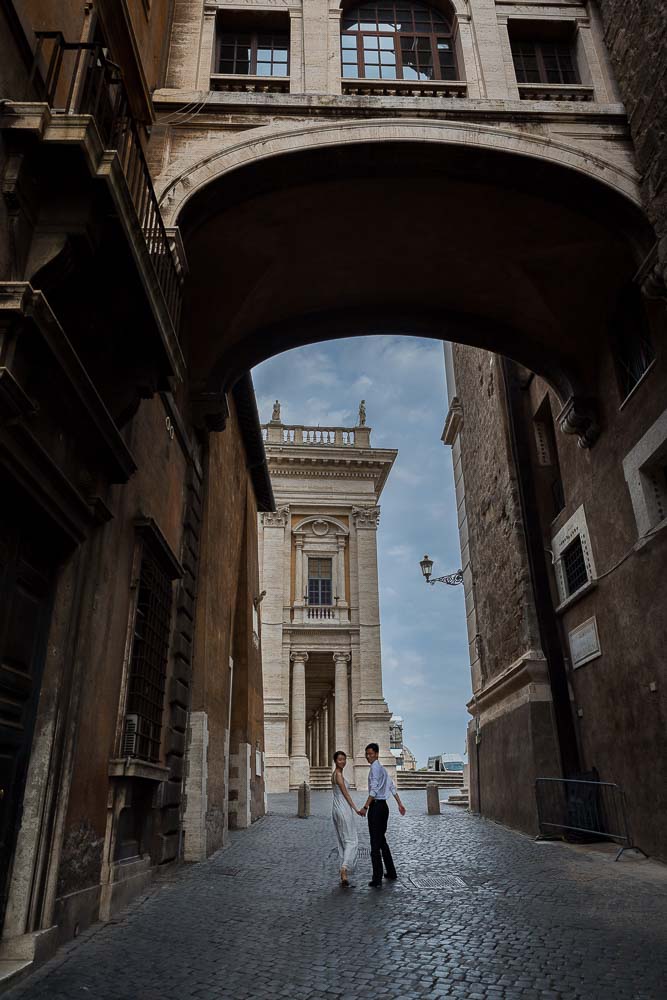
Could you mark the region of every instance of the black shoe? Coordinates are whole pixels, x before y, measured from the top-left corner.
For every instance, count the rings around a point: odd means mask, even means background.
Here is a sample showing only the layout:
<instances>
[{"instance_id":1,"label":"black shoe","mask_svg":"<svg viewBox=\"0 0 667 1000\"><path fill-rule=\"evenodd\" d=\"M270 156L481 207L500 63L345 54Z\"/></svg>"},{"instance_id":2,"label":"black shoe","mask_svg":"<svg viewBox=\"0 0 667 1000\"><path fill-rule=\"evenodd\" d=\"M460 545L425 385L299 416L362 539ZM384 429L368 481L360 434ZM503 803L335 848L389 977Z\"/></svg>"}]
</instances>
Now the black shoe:
<instances>
[{"instance_id":1,"label":"black shoe","mask_svg":"<svg viewBox=\"0 0 667 1000\"><path fill-rule=\"evenodd\" d=\"M383 877L388 880L397 880L398 876L397 877L397 873L389 874L385 872L384 874L383 872Z\"/></svg>"},{"instance_id":2,"label":"black shoe","mask_svg":"<svg viewBox=\"0 0 667 1000\"><path fill-rule=\"evenodd\" d=\"M372 880L368 883L369 887L377 888L381 888L382 886L382 882L380 881L376 881Z\"/></svg>"}]
</instances>

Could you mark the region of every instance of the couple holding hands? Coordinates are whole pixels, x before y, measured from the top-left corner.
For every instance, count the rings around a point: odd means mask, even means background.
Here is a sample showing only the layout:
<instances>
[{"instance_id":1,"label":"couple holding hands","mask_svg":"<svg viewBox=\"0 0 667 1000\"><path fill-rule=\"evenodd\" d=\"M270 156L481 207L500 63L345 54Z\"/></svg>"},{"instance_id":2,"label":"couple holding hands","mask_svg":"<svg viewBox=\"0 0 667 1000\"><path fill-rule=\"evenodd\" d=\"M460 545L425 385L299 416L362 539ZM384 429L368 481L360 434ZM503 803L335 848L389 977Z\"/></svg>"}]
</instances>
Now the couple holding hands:
<instances>
[{"instance_id":1,"label":"couple holding hands","mask_svg":"<svg viewBox=\"0 0 667 1000\"><path fill-rule=\"evenodd\" d=\"M389 813L388 800L392 795L396 800L400 814L405 815L406 810L400 799L395 786L386 770L379 762L379 745L371 742L366 748L365 755L370 767L368 778L368 797L363 807L358 809L352 798L343 773L347 760L346 754L339 750L333 755L334 769L332 775L333 797L333 809L332 814L339 850L341 887L350 887L349 876L355 866L358 852L358 840L355 815L368 816L373 878L368 884L374 888L381 888L383 877L392 880L398 878L389 847L385 838Z\"/></svg>"}]
</instances>

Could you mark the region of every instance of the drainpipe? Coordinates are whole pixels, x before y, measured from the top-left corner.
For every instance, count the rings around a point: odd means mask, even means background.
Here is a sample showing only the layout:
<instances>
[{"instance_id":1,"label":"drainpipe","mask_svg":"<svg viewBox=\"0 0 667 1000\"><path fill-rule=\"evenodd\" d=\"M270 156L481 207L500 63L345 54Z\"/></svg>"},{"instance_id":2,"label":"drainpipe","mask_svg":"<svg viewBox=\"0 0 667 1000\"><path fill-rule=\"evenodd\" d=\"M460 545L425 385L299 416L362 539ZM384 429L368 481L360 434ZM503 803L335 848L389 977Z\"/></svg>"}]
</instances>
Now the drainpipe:
<instances>
[{"instance_id":1,"label":"drainpipe","mask_svg":"<svg viewBox=\"0 0 667 1000\"><path fill-rule=\"evenodd\" d=\"M547 661L562 768L564 777L574 776L581 771L579 754L559 625L554 609L549 582L549 570L547 565L533 480L527 425L524 414L521 383L516 365L507 358L501 360L508 410L512 458L518 482L520 503L527 549L530 577L534 596L542 649Z\"/></svg>"}]
</instances>

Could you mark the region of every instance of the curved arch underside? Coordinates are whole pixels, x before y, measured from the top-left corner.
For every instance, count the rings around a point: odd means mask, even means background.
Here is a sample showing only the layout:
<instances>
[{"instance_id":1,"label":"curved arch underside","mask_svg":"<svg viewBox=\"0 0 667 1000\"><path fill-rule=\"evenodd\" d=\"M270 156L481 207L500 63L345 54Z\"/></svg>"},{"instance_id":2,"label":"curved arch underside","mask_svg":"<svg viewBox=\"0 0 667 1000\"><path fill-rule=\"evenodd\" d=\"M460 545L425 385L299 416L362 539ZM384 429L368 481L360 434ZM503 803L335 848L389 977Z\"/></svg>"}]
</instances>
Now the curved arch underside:
<instances>
[{"instance_id":1,"label":"curved arch underside","mask_svg":"<svg viewBox=\"0 0 667 1000\"><path fill-rule=\"evenodd\" d=\"M581 172L547 161L494 150L437 144L382 141L298 151L258 161L223 174L195 191L178 215L191 267L184 322L193 378L209 395L227 391L241 374L263 360L290 348L328 339L372 333L400 333L452 340L481 347L509 356L547 378L563 400L571 396L594 396L599 361L619 289L630 281L653 236L640 210L627 198Z\"/></svg>"}]
</instances>

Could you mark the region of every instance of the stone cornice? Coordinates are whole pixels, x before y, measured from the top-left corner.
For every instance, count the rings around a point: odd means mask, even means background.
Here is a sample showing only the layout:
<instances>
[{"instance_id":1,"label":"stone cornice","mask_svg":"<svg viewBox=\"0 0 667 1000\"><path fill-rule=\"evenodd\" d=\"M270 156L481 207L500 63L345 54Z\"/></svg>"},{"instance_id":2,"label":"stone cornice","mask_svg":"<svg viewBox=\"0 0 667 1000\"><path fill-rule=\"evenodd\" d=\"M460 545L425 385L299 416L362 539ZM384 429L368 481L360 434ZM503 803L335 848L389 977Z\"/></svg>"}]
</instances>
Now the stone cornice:
<instances>
[{"instance_id":1,"label":"stone cornice","mask_svg":"<svg viewBox=\"0 0 667 1000\"><path fill-rule=\"evenodd\" d=\"M458 396L454 396L451 401L445 422L443 433L441 439L445 445L453 445L455 440L461 429L463 424L463 408Z\"/></svg>"},{"instance_id":2,"label":"stone cornice","mask_svg":"<svg viewBox=\"0 0 667 1000\"><path fill-rule=\"evenodd\" d=\"M525 701L551 701L551 697L547 662L542 651L530 649L500 674L490 679L484 688L466 704L470 715L482 717L482 721L499 715Z\"/></svg>"}]
</instances>

